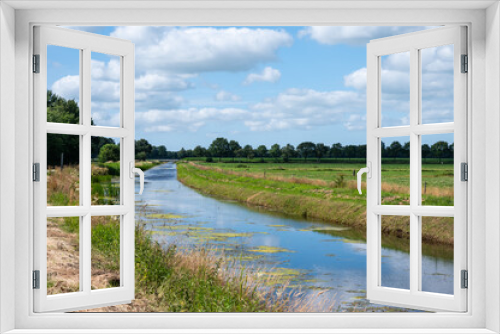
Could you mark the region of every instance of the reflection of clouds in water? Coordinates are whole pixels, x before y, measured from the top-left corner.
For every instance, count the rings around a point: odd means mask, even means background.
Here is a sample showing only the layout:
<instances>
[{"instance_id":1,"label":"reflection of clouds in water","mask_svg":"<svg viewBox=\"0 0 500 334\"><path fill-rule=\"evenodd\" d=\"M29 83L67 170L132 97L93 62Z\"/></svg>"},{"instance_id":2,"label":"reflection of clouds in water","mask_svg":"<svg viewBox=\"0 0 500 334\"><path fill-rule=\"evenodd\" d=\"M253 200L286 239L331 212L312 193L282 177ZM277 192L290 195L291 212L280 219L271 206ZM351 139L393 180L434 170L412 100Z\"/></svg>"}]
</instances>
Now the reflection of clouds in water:
<instances>
[{"instance_id":1,"label":"reflection of clouds in water","mask_svg":"<svg viewBox=\"0 0 500 334\"><path fill-rule=\"evenodd\" d=\"M197 226L205 228L214 228L213 232L253 233L252 237L238 238L229 238L225 241L215 242L220 246L232 248L233 254L246 253L247 249L261 246L282 248L294 251L293 253L288 252L264 254L257 260L245 262L245 266L252 266L273 268L278 267L285 267L297 270L307 270L308 274L300 284L314 287L314 289L304 289L307 293L316 294L324 287L333 288L320 296L324 298L334 298L341 301L357 302L359 297L363 297L361 290L366 290L366 243L348 239L348 234L324 233L310 231L311 229L329 226L322 223L291 219L275 214L269 214L248 208L232 202L224 202L202 195L178 182L174 170L167 170L165 165L146 171L146 177L153 176L145 194L140 198L144 203L159 204L152 208L161 212L186 216L181 224ZM408 254L397 250L383 249L383 256L384 275L408 279L408 271L404 271L404 262L408 263ZM451 281L453 276L430 275L437 272L451 273L453 269L443 260L435 261L429 257L423 259L424 270L430 286L443 290L442 286ZM205 246L194 238L180 235L161 240L173 241L184 249L190 246ZM283 231L268 225L286 225L287 230ZM326 256L332 253L336 256ZM327 240L334 242L321 242Z\"/></svg>"}]
</instances>

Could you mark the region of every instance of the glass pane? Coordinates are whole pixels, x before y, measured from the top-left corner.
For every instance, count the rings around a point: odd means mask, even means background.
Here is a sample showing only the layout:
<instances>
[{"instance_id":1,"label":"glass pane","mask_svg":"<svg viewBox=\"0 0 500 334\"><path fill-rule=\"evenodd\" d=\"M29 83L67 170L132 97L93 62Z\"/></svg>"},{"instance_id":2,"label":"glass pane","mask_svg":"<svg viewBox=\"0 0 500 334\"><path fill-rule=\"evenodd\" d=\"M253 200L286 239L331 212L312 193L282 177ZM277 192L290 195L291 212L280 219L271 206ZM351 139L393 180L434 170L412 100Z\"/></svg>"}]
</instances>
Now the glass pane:
<instances>
[{"instance_id":1,"label":"glass pane","mask_svg":"<svg viewBox=\"0 0 500 334\"><path fill-rule=\"evenodd\" d=\"M445 206L454 206L454 134L439 134L437 135L421 135L422 149L422 205Z\"/></svg>"},{"instance_id":2,"label":"glass pane","mask_svg":"<svg viewBox=\"0 0 500 334\"><path fill-rule=\"evenodd\" d=\"M404 289L410 289L410 259L409 255L410 247L410 217L406 216L381 216L381 241L382 245L381 256L381 286Z\"/></svg>"},{"instance_id":3,"label":"glass pane","mask_svg":"<svg viewBox=\"0 0 500 334\"><path fill-rule=\"evenodd\" d=\"M437 47L423 49L420 51L422 76L421 83L421 110L422 124L448 122L454 122L454 73L453 69L454 59L454 45L446 45Z\"/></svg>"},{"instance_id":4,"label":"glass pane","mask_svg":"<svg viewBox=\"0 0 500 334\"><path fill-rule=\"evenodd\" d=\"M409 117L410 111L410 76L409 72L410 64L410 52L404 52L383 56L381 56L381 118L381 126L385 127L409 125L410 121Z\"/></svg>"},{"instance_id":5,"label":"glass pane","mask_svg":"<svg viewBox=\"0 0 500 334\"><path fill-rule=\"evenodd\" d=\"M92 230L91 241L92 239L91 258L92 267L91 272L91 287L93 290L120 286L120 237L121 233L120 229L121 225L120 216L93 216L91 219Z\"/></svg>"},{"instance_id":6,"label":"glass pane","mask_svg":"<svg viewBox=\"0 0 500 334\"><path fill-rule=\"evenodd\" d=\"M104 54L100 53L92 52L91 57L91 110L92 124L98 126L106 126L119 127L121 123L120 120L120 91L121 57Z\"/></svg>"},{"instance_id":7,"label":"glass pane","mask_svg":"<svg viewBox=\"0 0 500 334\"><path fill-rule=\"evenodd\" d=\"M93 137L91 139L92 169L92 179L91 183L92 205L120 205L120 159L121 155L119 138Z\"/></svg>"},{"instance_id":8,"label":"glass pane","mask_svg":"<svg viewBox=\"0 0 500 334\"><path fill-rule=\"evenodd\" d=\"M454 254L454 219L450 217L421 217L422 235L422 291L449 294L454 294L454 290L453 286L454 280L453 266Z\"/></svg>"},{"instance_id":9,"label":"glass pane","mask_svg":"<svg viewBox=\"0 0 500 334\"><path fill-rule=\"evenodd\" d=\"M79 167L80 153L80 136L75 135L47 134L47 205L54 206L76 206L80 205L80 171Z\"/></svg>"},{"instance_id":10,"label":"glass pane","mask_svg":"<svg viewBox=\"0 0 500 334\"><path fill-rule=\"evenodd\" d=\"M79 277L80 273L79 250L79 239L80 217L65 217L63 218L47 218L47 295L52 295L79 291Z\"/></svg>"},{"instance_id":11,"label":"glass pane","mask_svg":"<svg viewBox=\"0 0 500 334\"><path fill-rule=\"evenodd\" d=\"M58 46L48 45L47 50L47 122L59 123L80 124L79 100L80 88L80 50Z\"/></svg>"},{"instance_id":12,"label":"glass pane","mask_svg":"<svg viewBox=\"0 0 500 334\"><path fill-rule=\"evenodd\" d=\"M409 137L391 137L391 138L381 138L381 152L382 156L381 169L381 205L409 205L410 193L410 141Z\"/></svg>"}]
</instances>

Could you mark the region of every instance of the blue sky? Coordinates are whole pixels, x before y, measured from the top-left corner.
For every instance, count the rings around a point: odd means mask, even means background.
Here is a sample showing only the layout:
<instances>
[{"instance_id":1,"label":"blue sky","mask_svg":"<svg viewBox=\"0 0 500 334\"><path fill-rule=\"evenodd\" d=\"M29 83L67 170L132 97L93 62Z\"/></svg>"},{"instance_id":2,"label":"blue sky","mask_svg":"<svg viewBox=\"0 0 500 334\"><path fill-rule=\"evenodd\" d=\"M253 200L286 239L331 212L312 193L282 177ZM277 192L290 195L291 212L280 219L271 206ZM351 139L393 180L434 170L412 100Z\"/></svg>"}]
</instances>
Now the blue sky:
<instances>
[{"instance_id":1,"label":"blue sky","mask_svg":"<svg viewBox=\"0 0 500 334\"><path fill-rule=\"evenodd\" d=\"M156 145L164 145L170 150L193 148L197 145L208 146L215 137L224 137L254 146L290 143L296 145L305 140L324 143L362 144L366 142L366 43L373 39L426 29L425 27L71 27L80 30L131 40L136 47L136 138L144 138ZM424 120L430 122L453 121L452 91L449 84L453 82L452 72L448 65L450 57L449 47L442 47L428 53L428 66L424 64L424 78L428 88L423 87L425 97ZM92 116L97 125L117 125L118 119L119 93L118 60L105 55L92 53ZM384 123L388 125L403 125L407 120L408 91L404 87L408 79L407 55L390 55L383 62L383 101ZM61 97L78 99L78 51L50 46L48 52L48 87Z\"/></svg>"}]
</instances>

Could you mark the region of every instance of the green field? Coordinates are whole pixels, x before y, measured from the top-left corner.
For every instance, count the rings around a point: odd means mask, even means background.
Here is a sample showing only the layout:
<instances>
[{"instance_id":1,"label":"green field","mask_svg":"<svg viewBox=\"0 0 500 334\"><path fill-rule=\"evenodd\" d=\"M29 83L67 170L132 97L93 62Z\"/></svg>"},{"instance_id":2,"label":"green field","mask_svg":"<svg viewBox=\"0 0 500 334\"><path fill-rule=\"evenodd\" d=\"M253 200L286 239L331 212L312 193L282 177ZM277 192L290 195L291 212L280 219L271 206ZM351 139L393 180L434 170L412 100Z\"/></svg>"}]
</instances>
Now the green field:
<instances>
[{"instance_id":1,"label":"green field","mask_svg":"<svg viewBox=\"0 0 500 334\"><path fill-rule=\"evenodd\" d=\"M320 219L324 221L358 227L364 231L366 227L366 191L362 196L358 194L355 172L365 166L360 164L305 163L190 163L178 163L178 179L185 184L202 192L216 197L235 200L248 205L263 207L270 210L306 218ZM422 205L453 206L453 164L423 164L422 182L426 184L425 191L422 195ZM409 205L409 164L400 163L382 163L382 204L399 205ZM430 243L453 244L453 220L436 217L422 227L423 241ZM407 237L410 228L400 222L399 216L385 217L384 233Z\"/></svg>"},{"instance_id":2,"label":"green field","mask_svg":"<svg viewBox=\"0 0 500 334\"><path fill-rule=\"evenodd\" d=\"M355 201L363 200L356 191L354 198L351 190L356 189L357 185L356 172L367 164L355 163L273 163L269 162L263 163L212 163L196 162L200 165L212 169L219 169L225 172L229 172L235 175L248 176L256 178L266 178L270 180L287 181L293 183L309 183L315 185L327 186L336 188L336 193L345 195ZM428 163L422 165L422 205L453 206L453 164L444 164ZM393 159L383 159L381 172L382 188L382 204L408 204L409 196L410 171L407 159L397 159L395 164ZM366 174L362 179L366 181ZM323 185L320 181L327 181Z\"/></svg>"}]
</instances>

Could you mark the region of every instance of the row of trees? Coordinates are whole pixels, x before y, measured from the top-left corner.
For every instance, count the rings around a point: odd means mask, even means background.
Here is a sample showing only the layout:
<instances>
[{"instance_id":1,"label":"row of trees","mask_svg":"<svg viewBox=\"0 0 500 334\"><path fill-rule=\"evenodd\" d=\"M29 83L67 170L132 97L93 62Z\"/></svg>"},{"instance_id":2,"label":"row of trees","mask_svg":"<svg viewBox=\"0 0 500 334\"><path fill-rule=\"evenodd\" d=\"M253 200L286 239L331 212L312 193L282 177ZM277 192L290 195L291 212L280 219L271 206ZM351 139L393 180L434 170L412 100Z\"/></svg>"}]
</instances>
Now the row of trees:
<instances>
[{"instance_id":1,"label":"row of trees","mask_svg":"<svg viewBox=\"0 0 500 334\"><path fill-rule=\"evenodd\" d=\"M340 143L336 143L330 146L323 143L315 143L308 141L302 142L296 147L290 144L283 146L275 144L268 149L264 144L254 148L250 145L241 146L237 141L220 137L215 139L207 149L201 146L195 147L191 155L189 150L185 152L185 156L196 157L204 157L208 158L215 157L220 160L225 157L234 158L245 158L249 159L258 158L274 158L275 160L282 159L285 163L292 158L313 159L320 163L322 158L366 158L366 145L343 145ZM431 145L426 144L422 145L422 156L424 159L433 157L441 159L448 158L453 158L454 150L454 144L449 145L446 141L439 141ZM394 141L388 146L383 142L381 143L382 157L387 158L409 158L410 152L410 142L402 143L398 141Z\"/></svg>"},{"instance_id":2,"label":"row of trees","mask_svg":"<svg viewBox=\"0 0 500 334\"><path fill-rule=\"evenodd\" d=\"M366 158L366 145L344 145L337 143L330 145L308 141L303 142L296 146L289 144L282 146L275 144L268 148L264 145L260 145L255 148L250 145L240 145L237 141L219 137L214 140L208 148L199 145L192 149L182 149L178 151L168 151L165 145L154 146L145 139L135 140L135 156L137 160L154 159L181 159L189 157L206 158L207 160L227 158L239 159L270 158L287 162L292 158L314 159L318 162L323 158ZM47 134L47 157L49 165L58 165L61 161L61 154L65 164L79 164L79 137L70 135ZM48 122L79 124L79 108L74 100L67 100L54 94L49 90L47 94L47 118ZM112 138L98 137L91 137L91 155L93 159L97 159L102 162L109 161L118 161L120 157L120 146ZM422 158L453 158L454 144L449 145L446 141L439 141L431 145L422 144ZM408 158L410 153L410 142L402 143L394 141L389 146L382 142L382 158Z\"/></svg>"}]
</instances>

